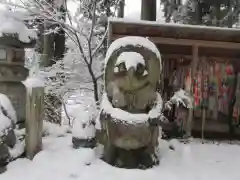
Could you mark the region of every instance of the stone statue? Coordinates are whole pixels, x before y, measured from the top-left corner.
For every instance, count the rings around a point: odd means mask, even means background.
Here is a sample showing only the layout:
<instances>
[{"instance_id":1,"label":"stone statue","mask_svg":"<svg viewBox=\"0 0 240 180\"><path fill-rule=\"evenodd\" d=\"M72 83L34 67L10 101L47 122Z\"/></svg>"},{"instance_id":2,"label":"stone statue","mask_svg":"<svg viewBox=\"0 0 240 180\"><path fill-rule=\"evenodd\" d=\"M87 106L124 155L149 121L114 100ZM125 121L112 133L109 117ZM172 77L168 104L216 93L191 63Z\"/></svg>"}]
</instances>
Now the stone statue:
<instances>
[{"instance_id":1,"label":"stone statue","mask_svg":"<svg viewBox=\"0 0 240 180\"><path fill-rule=\"evenodd\" d=\"M162 66L160 53L155 45L146 38L140 37L125 37L118 39L112 43L107 52L105 60L104 85L105 90L103 94L99 118L96 122L97 133L96 131L97 140L104 146L103 159L110 164L120 167L131 168L148 168L159 163L158 152L157 154L158 144L158 138L160 138L160 123L164 118L163 113L163 108L171 108L172 104L182 104L187 108L191 108L191 98L182 90L177 91L172 98L163 106L163 102L161 96L156 90L160 83Z\"/></svg>"},{"instance_id":2,"label":"stone statue","mask_svg":"<svg viewBox=\"0 0 240 180\"><path fill-rule=\"evenodd\" d=\"M100 116L101 131L104 138L101 138L104 146L104 158L108 163L122 167L136 167L140 166L144 167L148 167L158 163L156 151L158 144L159 128L156 123L152 123L154 119L159 119L161 115L162 103L161 95L157 91L157 86L160 80L161 66L161 59L159 51L153 43L146 38L138 37L124 37L126 38L121 38L112 43L106 55L105 76L105 92L103 96L101 108L102 108ZM127 44L124 46L120 46L125 43Z\"/></svg>"}]
</instances>

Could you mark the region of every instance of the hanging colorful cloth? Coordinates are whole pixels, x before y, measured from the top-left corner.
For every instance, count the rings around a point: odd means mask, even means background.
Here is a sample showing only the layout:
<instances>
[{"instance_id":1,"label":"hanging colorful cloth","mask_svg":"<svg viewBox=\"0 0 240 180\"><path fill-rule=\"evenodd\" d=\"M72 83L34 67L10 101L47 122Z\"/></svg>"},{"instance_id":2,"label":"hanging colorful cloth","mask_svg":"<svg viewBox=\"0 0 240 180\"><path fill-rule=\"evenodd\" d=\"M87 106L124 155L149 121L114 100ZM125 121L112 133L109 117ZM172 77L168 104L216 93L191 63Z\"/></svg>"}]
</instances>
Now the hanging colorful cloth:
<instances>
[{"instance_id":1,"label":"hanging colorful cloth","mask_svg":"<svg viewBox=\"0 0 240 180\"><path fill-rule=\"evenodd\" d=\"M232 99L231 99L234 92L234 81L235 79L233 66L230 64L228 64L225 69L226 75L226 84L227 88L225 94L227 102L226 101L227 105L229 105L229 101L232 101Z\"/></svg>"},{"instance_id":2,"label":"hanging colorful cloth","mask_svg":"<svg viewBox=\"0 0 240 180\"><path fill-rule=\"evenodd\" d=\"M216 63L215 62L215 67L216 79L215 83L216 83L217 96L221 96L222 94L221 88L222 82L221 66L221 64L217 63Z\"/></svg>"},{"instance_id":3,"label":"hanging colorful cloth","mask_svg":"<svg viewBox=\"0 0 240 180\"><path fill-rule=\"evenodd\" d=\"M207 109L208 108L209 100L209 91L208 93L209 89L208 85L209 81L208 83L209 79L208 80L209 76L208 69L208 65L205 61L205 63L202 70L202 82L203 80L202 89L202 103L201 103L203 108Z\"/></svg>"},{"instance_id":4,"label":"hanging colorful cloth","mask_svg":"<svg viewBox=\"0 0 240 180\"><path fill-rule=\"evenodd\" d=\"M234 107L233 112L233 122L234 120L233 124L237 125L238 124L239 110L238 108Z\"/></svg>"},{"instance_id":5,"label":"hanging colorful cloth","mask_svg":"<svg viewBox=\"0 0 240 180\"><path fill-rule=\"evenodd\" d=\"M236 93L236 97L235 108L237 109L237 113L235 115L235 120L236 120L235 124L238 126L239 126L239 122L240 110L240 73L238 73L237 76L237 84Z\"/></svg>"},{"instance_id":6,"label":"hanging colorful cloth","mask_svg":"<svg viewBox=\"0 0 240 180\"><path fill-rule=\"evenodd\" d=\"M217 113L213 111L217 110L216 109L217 103L216 99L217 101L217 92L216 88L217 88L216 78L214 72L214 66L212 65L210 65L210 69L209 84L209 104L208 109L212 112Z\"/></svg>"},{"instance_id":7,"label":"hanging colorful cloth","mask_svg":"<svg viewBox=\"0 0 240 180\"><path fill-rule=\"evenodd\" d=\"M226 84L226 81L227 77L225 69L226 69L226 65L222 63L220 64L219 65L219 72L218 76L219 75L218 79L219 83L219 94L218 98L219 102L219 111L226 115L228 114L228 95L227 97L228 92L228 88Z\"/></svg>"},{"instance_id":8,"label":"hanging colorful cloth","mask_svg":"<svg viewBox=\"0 0 240 180\"><path fill-rule=\"evenodd\" d=\"M229 89L228 91L227 81L226 66L225 64L221 64L221 80L222 78L220 89L220 100L219 98L220 104L220 110L219 108L220 112L221 112L226 115L228 114L228 93Z\"/></svg>"},{"instance_id":9,"label":"hanging colorful cloth","mask_svg":"<svg viewBox=\"0 0 240 180\"><path fill-rule=\"evenodd\" d=\"M189 92L190 92L191 86L191 75L190 77L191 70L190 69L186 71L186 75L185 84L185 90Z\"/></svg>"},{"instance_id":10,"label":"hanging colorful cloth","mask_svg":"<svg viewBox=\"0 0 240 180\"><path fill-rule=\"evenodd\" d=\"M235 79L233 66L229 64L225 67L227 68L225 70L227 77L227 82L226 82L228 87L229 87L230 92L232 93L233 91L233 89L232 89L234 85L234 79Z\"/></svg>"},{"instance_id":11,"label":"hanging colorful cloth","mask_svg":"<svg viewBox=\"0 0 240 180\"><path fill-rule=\"evenodd\" d=\"M229 88L228 95L228 102L234 100L232 99L234 91L233 87L234 89L235 78L236 78L234 73L234 69L232 65L229 65L226 69L227 79L227 83ZM233 116L234 124L238 124L239 114L238 104L238 100L236 99L235 106L234 104L233 111ZM237 98L238 92L238 83L237 85L235 94L236 92L236 98Z\"/></svg>"},{"instance_id":12,"label":"hanging colorful cloth","mask_svg":"<svg viewBox=\"0 0 240 180\"><path fill-rule=\"evenodd\" d=\"M194 93L193 91L194 95L194 101L195 107L199 108L201 104L201 97L202 99L201 94L201 79L202 75L201 71L198 71L197 74L197 76L194 82Z\"/></svg>"},{"instance_id":13,"label":"hanging colorful cloth","mask_svg":"<svg viewBox=\"0 0 240 180\"><path fill-rule=\"evenodd\" d=\"M236 95L236 100L235 104L237 108L240 108L240 73L238 73L237 82Z\"/></svg>"}]
</instances>

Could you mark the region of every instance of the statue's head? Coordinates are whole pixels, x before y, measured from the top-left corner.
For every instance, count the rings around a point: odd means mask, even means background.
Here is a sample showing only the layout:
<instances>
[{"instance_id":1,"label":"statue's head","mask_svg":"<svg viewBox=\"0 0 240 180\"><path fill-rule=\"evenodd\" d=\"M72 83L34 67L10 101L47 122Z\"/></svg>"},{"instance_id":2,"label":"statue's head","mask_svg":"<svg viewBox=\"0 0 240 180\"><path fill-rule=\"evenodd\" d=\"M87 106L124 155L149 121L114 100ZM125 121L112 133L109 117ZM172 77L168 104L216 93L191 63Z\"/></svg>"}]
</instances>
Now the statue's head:
<instances>
[{"instance_id":1,"label":"statue's head","mask_svg":"<svg viewBox=\"0 0 240 180\"><path fill-rule=\"evenodd\" d=\"M158 84L160 79L161 65L161 59L160 54L156 46L152 42L145 38L141 37L123 37L125 38L120 38L114 41L109 48L106 56L105 67L105 87L107 87L109 83L116 82L117 80L119 88L127 92L132 92L137 90L148 84L151 84L153 88L156 88L157 82ZM106 90L108 94L108 90L106 89Z\"/></svg>"}]
</instances>

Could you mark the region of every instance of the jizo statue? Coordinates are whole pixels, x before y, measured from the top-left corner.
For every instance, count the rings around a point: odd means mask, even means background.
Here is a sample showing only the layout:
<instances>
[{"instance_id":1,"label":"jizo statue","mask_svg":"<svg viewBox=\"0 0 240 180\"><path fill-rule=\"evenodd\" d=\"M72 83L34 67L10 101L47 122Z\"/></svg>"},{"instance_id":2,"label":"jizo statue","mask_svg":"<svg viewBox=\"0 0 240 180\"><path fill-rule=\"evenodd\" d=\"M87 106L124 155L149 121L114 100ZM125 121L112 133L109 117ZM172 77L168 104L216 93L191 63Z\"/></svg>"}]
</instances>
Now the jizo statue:
<instances>
[{"instance_id":1,"label":"jizo statue","mask_svg":"<svg viewBox=\"0 0 240 180\"><path fill-rule=\"evenodd\" d=\"M162 67L160 54L156 46L146 38L140 37L125 37L115 40L110 46L106 54L104 79L105 83L105 91L102 98L101 111L99 118L100 124L100 133L97 133L97 138L104 147L104 152L103 159L110 164L120 167L133 168L147 168L152 166L158 164L159 160L157 151L158 147L158 139L160 135L159 122L163 119L162 110L163 112L163 102L161 96L157 91L157 87L160 81ZM171 107L172 104L177 104L181 103L189 109L190 99L183 90L179 90L164 106L165 107Z\"/></svg>"},{"instance_id":2,"label":"jizo statue","mask_svg":"<svg viewBox=\"0 0 240 180\"><path fill-rule=\"evenodd\" d=\"M107 53L105 68L105 91L102 102L102 109L100 117L101 128L105 138L103 142L105 151L104 158L108 163L123 167L127 167L142 166L147 167L158 163L156 156L156 148L158 144L159 128L157 124L151 124L152 120L161 118L162 100L160 95L156 90L160 80L161 66L161 59L159 51L153 43L146 38L138 37L126 37L117 40L111 45Z\"/></svg>"}]
</instances>

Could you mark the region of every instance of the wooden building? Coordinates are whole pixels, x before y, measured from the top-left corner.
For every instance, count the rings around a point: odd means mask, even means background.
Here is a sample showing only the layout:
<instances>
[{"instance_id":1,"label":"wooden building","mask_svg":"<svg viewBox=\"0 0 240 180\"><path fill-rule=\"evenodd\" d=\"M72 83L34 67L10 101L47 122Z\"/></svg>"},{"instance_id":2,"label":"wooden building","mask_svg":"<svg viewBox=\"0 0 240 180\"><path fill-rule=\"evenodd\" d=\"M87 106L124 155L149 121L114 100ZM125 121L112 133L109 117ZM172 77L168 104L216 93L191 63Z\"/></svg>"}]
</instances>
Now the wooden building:
<instances>
[{"instance_id":1,"label":"wooden building","mask_svg":"<svg viewBox=\"0 0 240 180\"><path fill-rule=\"evenodd\" d=\"M224 28L186 25L170 24L146 21L132 21L120 19L110 19L108 29L109 27L108 41L109 45L115 39L126 36L142 36L148 38L157 45L162 56L163 66L163 90L165 99L170 96L172 92L179 88L183 88L193 94L195 106L193 112L190 111L181 118L181 112L175 111L173 117L175 121L180 120L185 130L192 128L192 132L201 132L203 129L205 135L213 133L226 136L231 132L231 134L240 134L239 120L240 114L240 77L237 79L240 69L240 30L232 28ZM236 97L235 105L231 107L234 97Z\"/></svg>"}]
</instances>

